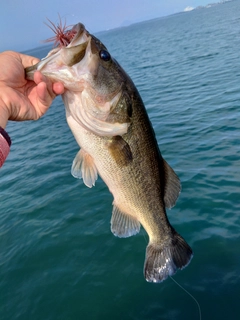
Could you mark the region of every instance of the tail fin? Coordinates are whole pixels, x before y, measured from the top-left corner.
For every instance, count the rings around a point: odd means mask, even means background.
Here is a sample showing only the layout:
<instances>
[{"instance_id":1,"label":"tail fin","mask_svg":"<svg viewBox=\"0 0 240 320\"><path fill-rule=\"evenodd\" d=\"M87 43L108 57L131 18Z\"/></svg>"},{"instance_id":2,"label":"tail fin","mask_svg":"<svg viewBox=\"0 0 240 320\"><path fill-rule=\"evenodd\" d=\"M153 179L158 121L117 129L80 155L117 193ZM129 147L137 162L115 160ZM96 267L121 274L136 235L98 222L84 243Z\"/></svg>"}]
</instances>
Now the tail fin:
<instances>
[{"instance_id":1,"label":"tail fin","mask_svg":"<svg viewBox=\"0 0 240 320\"><path fill-rule=\"evenodd\" d=\"M172 238L169 244L161 246L155 244L149 243L146 250L146 255L144 269L144 273L145 277L148 282L153 282L158 283L163 281L169 276L173 276L178 269L182 269L188 265L192 259L193 253L190 247L185 241L178 233L174 233Z\"/></svg>"}]
</instances>

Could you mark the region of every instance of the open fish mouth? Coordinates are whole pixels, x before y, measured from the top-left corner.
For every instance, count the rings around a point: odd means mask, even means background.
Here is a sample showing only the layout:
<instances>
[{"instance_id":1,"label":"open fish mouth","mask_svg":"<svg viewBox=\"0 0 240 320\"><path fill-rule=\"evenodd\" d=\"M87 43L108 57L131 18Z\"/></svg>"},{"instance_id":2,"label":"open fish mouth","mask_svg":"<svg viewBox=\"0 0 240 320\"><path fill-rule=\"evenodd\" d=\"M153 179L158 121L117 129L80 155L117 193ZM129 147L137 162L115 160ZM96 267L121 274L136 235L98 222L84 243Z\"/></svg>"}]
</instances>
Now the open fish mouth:
<instances>
[{"instance_id":1,"label":"open fish mouth","mask_svg":"<svg viewBox=\"0 0 240 320\"><path fill-rule=\"evenodd\" d=\"M61 29L59 26L59 30L61 30L52 38L48 39L52 41L56 38L55 43L58 43L58 47L72 47L81 44L83 40L84 41L85 37L90 37L89 36L89 34L85 27L82 23L77 23L79 24L74 25L72 29L68 30Z\"/></svg>"},{"instance_id":2,"label":"open fish mouth","mask_svg":"<svg viewBox=\"0 0 240 320\"><path fill-rule=\"evenodd\" d=\"M50 42L54 42L54 47L62 46L66 46L65 47L69 45L72 39L73 39L77 32L76 28L69 29L70 26L66 26L66 21L63 26L63 24L60 16L59 15L59 20L60 20L59 24L55 25L51 20L47 19L49 23L45 23L53 32L55 34L54 36L43 41L43 42L47 43Z\"/></svg>"},{"instance_id":3,"label":"open fish mouth","mask_svg":"<svg viewBox=\"0 0 240 320\"><path fill-rule=\"evenodd\" d=\"M56 64L59 69L63 64L70 67L75 64L81 61L84 57L87 46L91 39L91 35L89 33L85 28L85 26L81 23L74 25L72 29L68 30L64 27L60 26L56 26L52 23L55 29L51 28L55 32L55 36L46 40L45 42L50 42L54 41L54 44L57 46L49 52L47 56L34 66L27 67L25 70L26 78L29 80L33 80L33 76L35 71L37 70L41 71L45 66L46 64L50 65L52 60L56 61L59 57L59 63Z\"/></svg>"}]
</instances>

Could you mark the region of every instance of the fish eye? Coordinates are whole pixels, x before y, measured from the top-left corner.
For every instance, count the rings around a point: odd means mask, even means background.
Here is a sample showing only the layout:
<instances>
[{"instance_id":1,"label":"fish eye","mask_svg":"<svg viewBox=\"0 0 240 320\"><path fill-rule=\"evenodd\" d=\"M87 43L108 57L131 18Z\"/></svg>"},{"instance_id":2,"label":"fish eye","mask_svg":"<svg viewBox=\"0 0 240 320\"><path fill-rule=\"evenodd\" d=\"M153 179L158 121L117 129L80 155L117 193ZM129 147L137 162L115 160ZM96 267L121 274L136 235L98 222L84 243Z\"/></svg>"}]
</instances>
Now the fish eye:
<instances>
[{"instance_id":1,"label":"fish eye","mask_svg":"<svg viewBox=\"0 0 240 320\"><path fill-rule=\"evenodd\" d=\"M108 61L112 58L111 57L108 51L105 50L101 50L99 53L100 58L105 61Z\"/></svg>"}]
</instances>

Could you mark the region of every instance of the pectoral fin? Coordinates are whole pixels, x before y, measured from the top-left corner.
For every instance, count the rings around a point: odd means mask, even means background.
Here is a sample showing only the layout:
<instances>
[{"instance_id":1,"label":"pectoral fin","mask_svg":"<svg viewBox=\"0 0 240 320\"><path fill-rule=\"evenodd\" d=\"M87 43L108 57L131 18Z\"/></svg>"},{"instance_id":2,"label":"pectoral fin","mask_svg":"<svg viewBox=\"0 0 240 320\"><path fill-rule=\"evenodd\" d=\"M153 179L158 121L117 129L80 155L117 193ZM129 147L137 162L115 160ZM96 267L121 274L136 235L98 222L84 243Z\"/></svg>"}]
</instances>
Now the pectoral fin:
<instances>
[{"instance_id":1,"label":"pectoral fin","mask_svg":"<svg viewBox=\"0 0 240 320\"><path fill-rule=\"evenodd\" d=\"M77 154L73 162L71 170L71 174L76 178L82 179L80 178L82 178L86 186L90 188L95 185L95 180L96 182L98 176L97 171L93 158L87 153L86 153L82 148Z\"/></svg>"},{"instance_id":2,"label":"pectoral fin","mask_svg":"<svg viewBox=\"0 0 240 320\"><path fill-rule=\"evenodd\" d=\"M111 230L114 235L123 238L129 237L136 234L140 231L140 224L138 220L120 211L118 207L114 205L112 214L111 223Z\"/></svg>"},{"instance_id":3,"label":"pectoral fin","mask_svg":"<svg viewBox=\"0 0 240 320\"><path fill-rule=\"evenodd\" d=\"M165 179L164 198L165 206L168 208L170 208L174 206L177 200L181 190L181 185L180 181L178 177L174 171L164 159L163 158L164 172Z\"/></svg>"},{"instance_id":4,"label":"pectoral fin","mask_svg":"<svg viewBox=\"0 0 240 320\"><path fill-rule=\"evenodd\" d=\"M116 136L112 138L108 145L108 148L111 155L119 166L125 166L129 164L132 160L133 159L132 154L130 147L126 141L120 136Z\"/></svg>"}]
</instances>

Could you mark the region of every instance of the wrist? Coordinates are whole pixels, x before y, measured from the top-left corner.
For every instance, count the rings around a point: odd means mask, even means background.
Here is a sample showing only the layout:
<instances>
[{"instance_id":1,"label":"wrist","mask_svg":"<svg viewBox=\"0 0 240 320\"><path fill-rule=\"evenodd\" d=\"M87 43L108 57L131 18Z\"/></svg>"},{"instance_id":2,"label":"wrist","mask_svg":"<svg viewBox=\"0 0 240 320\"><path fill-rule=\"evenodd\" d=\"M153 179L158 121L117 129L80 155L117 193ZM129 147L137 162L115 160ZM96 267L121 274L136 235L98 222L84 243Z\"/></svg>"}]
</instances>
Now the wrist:
<instances>
[{"instance_id":1,"label":"wrist","mask_svg":"<svg viewBox=\"0 0 240 320\"><path fill-rule=\"evenodd\" d=\"M8 107L7 109L5 102L4 104L4 100L0 97L0 128L1 126L4 130L5 129L9 118L9 114Z\"/></svg>"},{"instance_id":2,"label":"wrist","mask_svg":"<svg viewBox=\"0 0 240 320\"><path fill-rule=\"evenodd\" d=\"M4 129L0 127L0 168L3 165L9 153L11 144L11 140L7 133Z\"/></svg>"},{"instance_id":3,"label":"wrist","mask_svg":"<svg viewBox=\"0 0 240 320\"><path fill-rule=\"evenodd\" d=\"M11 139L7 132L0 126L0 137L4 138L6 141L9 147L10 148L12 141L11 143Z\"/></svg>"},{"instance_id":4,"label":"wrist","mask_svg":"<svg viewBox=\"0 0 240 320\"><path fill-rule=\"evenodd\" d=\"M1 96L0 97L0 166L1 168L6 159L9 153L11 144L11 140L9 136L5 130L4 130L7 124L9 118L9 114L8 109Z\"/></svg>"}]
</instances>

